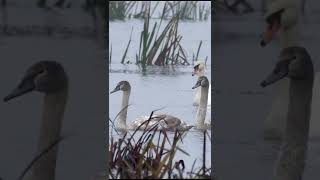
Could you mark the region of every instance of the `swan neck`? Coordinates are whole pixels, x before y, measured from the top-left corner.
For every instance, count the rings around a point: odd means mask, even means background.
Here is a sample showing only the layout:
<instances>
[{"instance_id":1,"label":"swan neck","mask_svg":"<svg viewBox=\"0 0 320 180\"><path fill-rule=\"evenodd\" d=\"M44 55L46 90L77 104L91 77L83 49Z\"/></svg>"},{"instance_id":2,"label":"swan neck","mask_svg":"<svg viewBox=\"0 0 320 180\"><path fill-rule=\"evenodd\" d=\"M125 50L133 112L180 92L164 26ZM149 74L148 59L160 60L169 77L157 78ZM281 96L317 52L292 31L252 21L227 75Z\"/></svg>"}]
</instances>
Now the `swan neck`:
<instances>
[{"instance_id":1,"label":"swan neck","mask_svg":"<svg viewBox=\"0 0 320 180\"><path fill-rule=\"evenodd\" d=\"M121 107L120 111L121 111L119 115L116 127L119 128L126 128L126 122L128 106L129 102L130 90L126 91L123 91L123 95Z\"/></svg>"},{"instance_id":2,"label":"swan neck","mask_svg":"<svg viewBox=\"0 0 320 180\"><path fill-rule=\"evenodd\" d=\"M299 29L297 24L292 26L291 27L286 29L282 29L280 37L280 43L282 48L292 47L295 46L299 46Z\"/></svg>"},{"instance_id":3,"label":"swan neck","mask_svg":"<svg viewBox=\"0 0 320 180\"><path fill-rule=\"evenodd\" d=\"M302 67L301 71L305 72L305 76L301 79L295 79L291 78L290 82L289 91L289 100L287 116L286 125L283 144L281 148L281 152L276 169L276 179L287 180L301 179L305 166L308 145L309 133L310 117L312 96L313 82L313 77L314 75L312 62L308 54L304 54L303 56L308 58L303 59L306 65ZM287 164L284 168L283 164Z\"/></svg>"},{"instance_id":4,"label":"swan neck","mask_svg":"<svg viewBox=\"0 0 320 180\"><path fill-rule=\"evenodd\" d=\"M42 118L38 148L38 154L49 146L60 137L60 133L62 128L62 122L68 95L67 88L55 93L46 94L44 97L43 111ZM56 146L40 159L38 163L35 164L33 171L34 180L55 180L55 172L58 149L58 146Z\"/></svg>"},{"instance_id":5,"label":"swan neck","mask_svg":"<svg viewBox=\"0 0 320 180\"><path fill-rule=\"evenodd\" d=\"M204 76L204 69L203 69L199 71L199 76Z\"/></svg>"},{"instance_id":6,"label":"swan neck","mask_svg":"<svg viewBox=\"0 0 320 180\"><path fill-rule=\"evenodd\" d=\"M197 113L196 120L196 126L199 128L204 128L204 123L206 115L207 107L208 97L208 93L209 87L199 87L201 88L200 90L201 92L200 101Z\"/></svg>"}]
</instances>

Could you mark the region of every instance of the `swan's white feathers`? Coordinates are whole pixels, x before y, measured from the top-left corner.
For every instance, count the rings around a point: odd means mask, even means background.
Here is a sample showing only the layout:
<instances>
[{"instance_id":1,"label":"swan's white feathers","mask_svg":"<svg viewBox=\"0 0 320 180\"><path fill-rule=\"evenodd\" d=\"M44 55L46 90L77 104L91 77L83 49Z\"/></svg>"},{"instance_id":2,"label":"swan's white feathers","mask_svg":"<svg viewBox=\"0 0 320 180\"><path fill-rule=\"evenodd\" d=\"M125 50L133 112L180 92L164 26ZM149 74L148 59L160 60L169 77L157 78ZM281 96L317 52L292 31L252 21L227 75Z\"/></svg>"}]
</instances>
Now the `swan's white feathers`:
<instances>
[{"instance_id":1,"label":"swan's white feathers","mask_svg":"<svg viewBox=\"0 0 320 180\"><path fill-rule=\"evenodd\" d=\"M151 117L149 116L142 116L138 118L135 119L131 124L131 129L136 129L140 126L141 129L148 129L152 127L156 124L158 123L159 124L158 128L159 130L163 129L172 130L176 129L181 130L187 130L191 128L192 126L189 125L183 121L176 117L171 115L165 114L156 114ZM149 123L143 123L145 122L148 120L149 120L150 117L150 119Z\"/></svg>"}]
</instances>

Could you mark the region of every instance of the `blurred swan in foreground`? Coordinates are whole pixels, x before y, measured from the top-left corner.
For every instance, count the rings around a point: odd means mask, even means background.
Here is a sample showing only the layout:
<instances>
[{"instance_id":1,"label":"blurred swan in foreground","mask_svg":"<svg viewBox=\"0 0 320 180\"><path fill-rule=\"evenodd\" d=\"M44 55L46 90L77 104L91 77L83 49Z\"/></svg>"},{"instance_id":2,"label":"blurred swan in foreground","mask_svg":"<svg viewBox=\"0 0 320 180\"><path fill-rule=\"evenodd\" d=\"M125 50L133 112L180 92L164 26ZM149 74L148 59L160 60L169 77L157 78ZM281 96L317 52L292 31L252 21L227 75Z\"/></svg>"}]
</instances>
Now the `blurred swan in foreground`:
<instances>
[{"instance_id":1,"label":"blurred swan in foreground","mask_svg":"<svg viewBox=\"0 0 320 180\"><path fill-rule=\"evenodd\" d=\"M299 1L295 0L274 0L271 4L267 19L268 27L263 36L261 44L263 46L270 42L275 34L280 30L280 40L282 48L276 67L268 77L261 84L263 87L276 82L275 96L271 113L267 120L268 126L264 137L271 138L282 138L282 144L278 160L275 166L275 180L301 180L303 176L303 172L305 168L308 145L309 131L309 126L311 122L311 127L316 128L310 120L311 101L314 101L312 94L314 74L313 65L310 55L305 48L299 45L297 38L299 34L297 28L299 13Z\"/></svg>"},{"instance_id":2,"label":"blurred swan in foreground","mask_svg":"<svg viewBox=\"0 0 320 180\"><path fill-rule=\"evenodd\" d=\"M295 47L299 47L303 48L300 43L299 38L300 35L299 30L299 26L300 8L301 4L296 0L277 0L272 2L267 15L266 20L268 24L268 28L263 35L263 40L261 41L261 45L264 46L271 42L275 35L279 32L280 37L280 43L282 51L286 48ZM288 111L289 97L288 91L289 91L289 79L283 79L276 83L273 90L274 96L271 109L265 123L266 128L265 131L265 138L281 138L285 131L287 111ZM310 138L320 138L320 123L319 119L320 115L320 111L318 111L320 100L320 79L320 75L316 70L313 89L312 106L311 105L310 133ZM303 51L295 51L296 56L299 57L310 56L308 52L300 53Z\"/></svg>"},{"instance_id":3,"label":"blurred swan in foreground","mask_svg":"<svg viewBox=\"0 0 320 180\"><path fill-rule=\"evenodd\" d=\"M282 78L289 77L289 90L288 88L289 99L288 110L286 116L286 122L283 136L283 140L278 160L275 167L275 180L301 180L303 175L307 153L309 130L309 126L311 105L313 82L314 75L313 68L313 64L310 57L305 49L301 47L289 47L281 50L280 60L277 64L276 67L268 77L260 84L264 87L282 79Z\"/></svg>"},{"instance_id":4,"label":"blurred swan in foreground","mask_svg":"<svg viewBox=\"0 0 320 180\"><path fill-rule=\"evenodd\" d=\"M193 68L192 76L196 75L199 76L199 77L204 75L205 66L205 62L199 60L195 62ZM194 106L198 106L200 103L201 92L200 88L197 88L196 91L194 98L193 103ZM211 106L211 83L209 83L208 101L208 106Z\"/></svg>"},{"instance_id":5,"label":"blurred swan in foreground","mask_svg":"<svg viewBox=\"0 0 320 180\"><path fill-rule=\"evenodd\" d=\"M63 118L68 96L68 78L62 65L54 61L41 61L31 66L27 71L18 86L8 95L3 99L6 102L29 92L36 91L40 92L44 94L44 103L43 108L41 130L38 145L38 152L41 152L60 138L60 132L62 128ZM56 147L50 151L35 163L33 169L33 173L32 180L55 180L55 174L58 151L58 144Z\"/></svg>"},{"instance_id":6,"label":"blurred swan in foreground","mask_svg":"<svg viewBox=\"0 0 320 180\"><path fill-rule=\"evenodd\" d=\"M122 99L121 110L114 124L116 129L129 130L135 130L149 118L148 116L145 116L138 118L130 124L126 124L127 116L127 109L129 101L129 97L131 92L131 87L128 81L120 81L117 85L110 93L111 94L118 91L123 91L123 95ZM178 118L174 116L166 114L156 114L152 116L152 117L147 127L145 124L140 127L140 130L148 129L154 125L154 124L159 122L160 127L167 130L173 131L177 129L178 130L186 131L195 126L189 125L185 122ZM207 108L209 81L205 76L199 77L197 83L191 88L195 89L199 86L203 95L200 99L200 105L199 105L196 117L196 128L199 129L210 128L210 124L204 124Z\"/></svg>"}]
</instances>

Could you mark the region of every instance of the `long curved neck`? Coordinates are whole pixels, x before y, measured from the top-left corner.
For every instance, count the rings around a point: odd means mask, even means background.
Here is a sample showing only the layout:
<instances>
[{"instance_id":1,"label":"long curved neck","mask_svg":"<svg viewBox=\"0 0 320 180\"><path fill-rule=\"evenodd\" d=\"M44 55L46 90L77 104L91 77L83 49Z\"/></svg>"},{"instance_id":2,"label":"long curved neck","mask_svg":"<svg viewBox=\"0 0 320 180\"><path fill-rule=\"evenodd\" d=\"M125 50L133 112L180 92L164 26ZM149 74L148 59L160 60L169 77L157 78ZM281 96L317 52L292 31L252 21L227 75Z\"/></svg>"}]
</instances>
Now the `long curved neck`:
<instances>
[{"instance_id":1,"label":"long curved neck","mask_svg":"<svg viewBox=\"0 0 320 180\"><path fill-rule=\"evenodd\" d=\"M196 124L197 128L204 128L204 123L206 115L207 108L208 96L208 89L210 88L206 87L200 87L201 91L200 101L197 113L196 120Z\"/></svg>"},{"instance_id":2,"label":"long curved neck","mask_svg":"<svg viewBox=\"0 0 320 180\"><path fill-rule=\"evenodd\" d=\"M299 29L298 24L295 25L287 29L282 29L280 37L280 42L281 46L283 49L288 47L299 46Z\"/></svg>"},{"instance_id":3,"label":"long curved neck","mask_svg":"<svg viewBox=\"0 0 320 180\"><path fill-rule=\"evenodd\" d=\"M298 180L302 179L304 169L307 150L308 145L309 129L310 113L312 97L313 81L313 66L310 58L304 59L303 60L307 64L303 70L303 71L308 73L307 77L302 80L297 80L291 79L290 81L289 102L284 140L283 144L281 148L281 153L279 161L277 165L276 174L276 180Z\"/></svg>"},{"instance_id":4,"label":"long curved neck","mask_svg":"<svg viewBox=\"0 0 320 180\"><path fill-rule=\"evenodd\" d=\"M67 88L59 92L55 93L46 94L44 98L44 107L42 117L42 122L38 147L38 153L42 152L45 149L60 137L60 132L62 128L62 124L63 116L67 99L68 94ZM49 152L39 160L39 162L35 164L33 171L33 180L55 180L55 172L58 149L58 146L57 146Z\"/></svg>"},{"instance_id":5,"label":"long curved neck","mask_svg":"<svg viewBox=\"0 0 320 180\"><path fill-rule=\"evenodd\" d=\"M126 128L126 124L127 112L129 100L130 92L132 90L126 90L128 91L123 91L123 94L121 107L120 111L121 111L118 117L116 124L116 128L120 128L124 129Z\"/></svg>"},{"instance_id":6,"label":"long curved neck","mask_svg":"<svg viewBox=\"0 0 320 180\"><path fill-rule=\"evenodd\" d=\"M203 76L204 74L204 68L200 70L199 69L198 76Z\"/></svg>"}]
</instances>

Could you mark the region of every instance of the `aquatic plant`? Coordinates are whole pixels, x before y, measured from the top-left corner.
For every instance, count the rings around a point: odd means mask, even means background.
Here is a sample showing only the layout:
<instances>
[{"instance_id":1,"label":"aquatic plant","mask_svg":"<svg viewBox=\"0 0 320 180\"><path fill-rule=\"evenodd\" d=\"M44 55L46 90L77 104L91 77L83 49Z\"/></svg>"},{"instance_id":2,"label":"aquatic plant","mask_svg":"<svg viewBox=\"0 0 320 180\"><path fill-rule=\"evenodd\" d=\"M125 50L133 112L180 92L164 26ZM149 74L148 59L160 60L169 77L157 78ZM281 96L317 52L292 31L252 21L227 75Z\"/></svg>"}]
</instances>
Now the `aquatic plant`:
<instances>
[{"instance_id":1,"label":"aquatic plant","mask_svg":"<svg viewBox=\"0 0 320 180\"><path fill-rule=\"evenodd\" d=\"M188 179L201 178L210 179L211 175L211 168L206 168L205 163L205 148L203 152L203 166L200 168L194 168L196 160L193 164L190 172L185 172L185 168L186 166L183 160L181 160L174 162L175 155L178 151L189 156L189 154L178 146L178 142L183 142L186 132L175 131L174 136L172 140L168 137L168 133L164 130L157 131L159 124L153 125L149 130L145 129L140 136L136 136L139 128L144 125L148 125L152 118L153 112L152 112L148 120L144 122L141 126L131 134L129 132L125 132L122 137L115 141L111 135L110 140L108 156L109 154L109 178L112 179L161 179L165 178L174 179ZM206 145L205 137L208 132L204 131L204 149ZM169 148L165 147L169 144Z\"/></svg>"},{"instance_id":2,"label":"aquatic plant","mask_svg":"<svg viewBox=\"0 0 320 180\"><path fill-rule=\"evenodd\" d=\"M208 18L211 12L210 6L208 6L205 4L201 3L198 1L171 1L173 2L168 1L167 3L169 4L170 9L168 10L171 10L167 12L167 15L171 14L171 16L175 16L178 15L180 20L190 20L194 21L198 20L202 21L203 20L208 20Z\"/></svg>"},{"instance_id":3,"label":"aquatic plant","mask_svg":"<svg viewBox=\"0 0 320 180\"><path fill-rule=\"evenodd\" d=\"M234 12L230 7L230 6L226 0L215 0L213 3L212 8L211 6L212 10L212 13L215 14L220 11L221 12L230 12L236 15L237 13Z\"/></svg>"},{"instance_id":4,"label":"aquatic plant","mask_svg":"<svg viewBox=\"0 0 320 180\"><path fill-rule=\"evenodd\" d=\"M211 8L207 4L201 3L197 1L165 1L165 5L163 7L162 12L165 12L156 17L153 15L159 6L160 2L159 1L155 2L149 1L109 1L109 20L123 20L126 18L131 19L129 18L143 19L147 16L157 18L170 19L175 16L179 16L179 20L190 20L195 21L200 20L200 21L204 20L208 20L208 18L211 12Z\"/></svg>"},{"instance_id":5,"label":"aquatic plant","mask_svg":"<svg viewBox=\"0 0 320 180\"><path fill-rule=\"evenodd\" d=\"M54 141L48 146L44 149L36 156L32 159L32 160L22 172L19 176L18 180L23 180L23 179L27 173L33 166L33 165L43 157L49 152L52 150L60 143L64 140L65 140L66 136L61 136L63 137L60 137Z\"/></svg>"},{"instance_id":6,"label":"aquatic plant","mask_svg":"<svg viewBox=\"0 0 320 180\"><path fill-rule=\"evenodd\" d=\"M150 33L150 16L146 16L144 19L144 24L143 29L140 36L140 42L138 54L136 54L136 64L141 64L143 69L145 69L147 65L153 65L184 64L188 64L186 55L180 43L182 36L178 34L178 29L179 17L177 16L173 17L167 24L162 31L159 36L158 36L163 18L161 18L159 25L156 21Z\"/></svg>"},{"instance_id":7,"label":"aquatic plant","mask_svg":"<svg viewBox=\"0 0 320 180\"><path fill-rule=\"evenodd\" d=\"M135 3L136 2L126 1L109 1L109 20L124 20L128 15L128 13L132 7Z\"/></svg>"},{"instance_id":8,"label":"aquatic plant","mask_svg":"<svg viewBox=\"0 0 320 180\"><path fill-rule=\"evenodd\" d=\"M133 28L132 26L132 28L129 41L128 42L127 46L122 58L121 63L123 64L127 54L131 41L132 34ZM129 64L129 61L128 62Z\"/></svg>"},{"instance_id":9,"label":"aquatic plant","mask_svg":"<svg viewBox=\"0 0 320 180\"><path fill-rule=\"evenodd\" d=\"M163 7L162 11L163 13L159 16L161 17L154 17L156 18L171 19L172 17L179 16L180 21L181 20L190 20L194 21L199 20L207 20L209 16L211 11L210 7L205 4L201 3L197 1L166 1L164 6ZM141 2L141 6L140 11L137 12L137 8L140 4L136 4L136 9L133 16L135 18L139 18L144 19L151 7L151 1L147 1L149 2ZM158 2L153 6L153 10L151 12L150 16L153 17L155 11L159 4L159 2Z\"/></svg>"},{"instance_id":10,"label":"aquatic plant","mask_svg":"<svg viewBox=\"0 0 320 180\"><path fill-rule=\"evenodd\" d=\"M201 40L198 47L197 53L194 59L192 60L194 61L198 60L198 58L200 50L202 44L202 40Z\"/></svg>"},{"instance_id":11,"label":"aquatic plant","mask_svg":"<svg viewBox=\"0 0 320 180\"><path fill-rule=\"evenodd\" d=\"M18 180L23 180L25 176L31 169L34 165L36 163L48 153L54 149L57 145L67 138L67 136L61 136L50 144L37 155L33 158L30 162L23 170L20 174L18 178ZM0 180L4 180L4 179L0 177Z\"/></svg>"},{"instance_id":12,"label":"aquatic plant","mask_svg":"<svg viewBox=\"0 0 320 180\"><path fill-rule=\"evenodd\" d=\"M150 11L151 9L152 1L140 1L140 3L137 3L135 6L135 11L131 13L129 13L129 18L133 17L134 18L139 19L143 19L147 16L153 17L152 16L156 9L159 3L159 2L160 1L156 2L156 4L152 11ZM140 5L140 9L138 12L139 4Z\"/></svg>"},{"instance_id":13,"label":"aquatic plant","mask_svg":"<svg viewBox=\"0 0 320 180\"><path fill-rule=\"evenodd\" d=\"M110 51L109 49L110 54L109 55L109 64L111 64L112 60L112 43L110 46ZM108 54L108 53L107 52L107 54Z\"/></svg>"}]
</instances>

